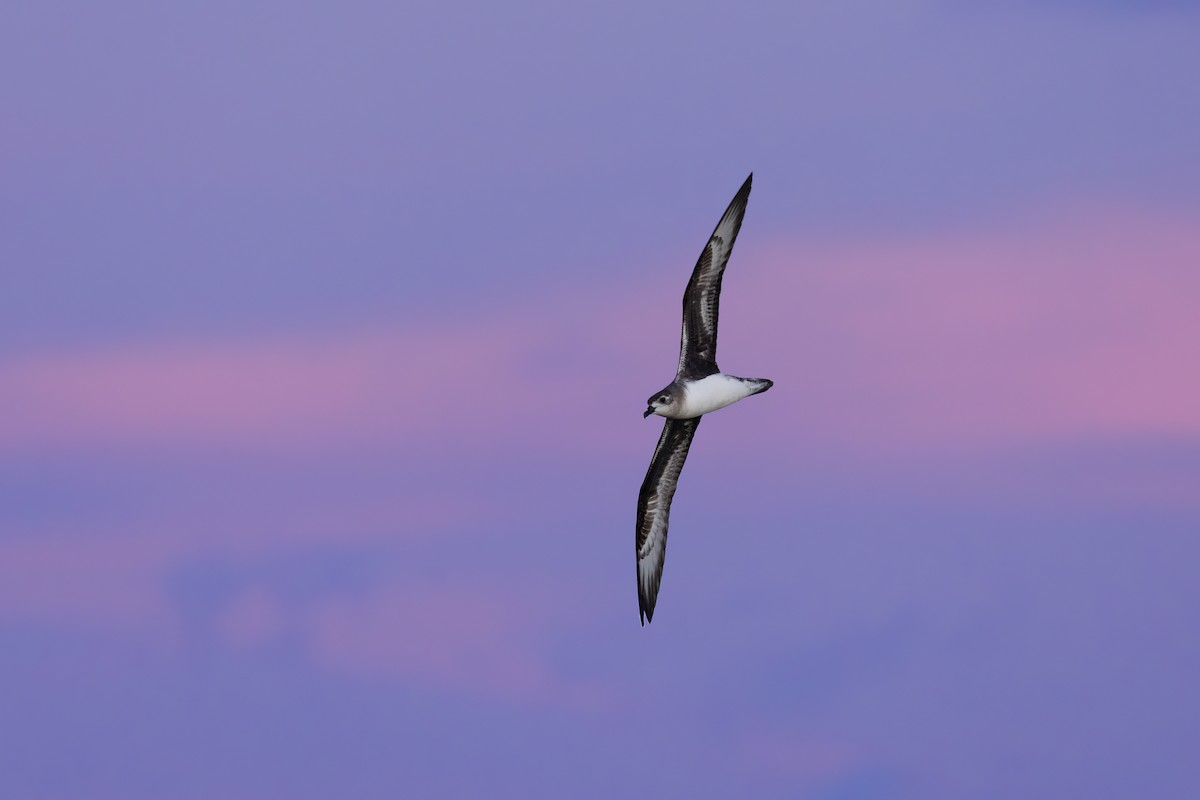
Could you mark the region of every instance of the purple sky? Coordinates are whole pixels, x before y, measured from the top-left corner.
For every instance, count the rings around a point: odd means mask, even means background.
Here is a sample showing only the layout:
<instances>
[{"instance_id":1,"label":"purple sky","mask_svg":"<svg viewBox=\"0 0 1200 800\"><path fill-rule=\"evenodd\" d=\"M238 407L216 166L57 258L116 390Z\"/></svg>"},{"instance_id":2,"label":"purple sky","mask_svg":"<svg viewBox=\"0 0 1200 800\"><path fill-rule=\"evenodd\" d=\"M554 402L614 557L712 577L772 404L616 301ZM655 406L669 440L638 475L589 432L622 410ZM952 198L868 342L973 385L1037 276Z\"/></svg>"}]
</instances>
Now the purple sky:
<instances>
[{"instance_id":1,"label":"purple sky","mask_svg":"<svg viewBox=\"0 0 1200 800\"><path fill-rule=\"evenodd\" d=\"M52 3L17 0L0 12L0 797L55 800L462 797L928 799L1189 797L1200 794L1200 638L1200 102L1200 3L1185 2L706 4L530 4ZM639 413L676 364L679 298L706 235L749 170L756 184L725 287L720 364L733 373L774 378L774 390L715 415L699 431L672 513L671 550L653 626L638 627L632 539L636 494L660 428Z\"/></svg>"}]
</instances>

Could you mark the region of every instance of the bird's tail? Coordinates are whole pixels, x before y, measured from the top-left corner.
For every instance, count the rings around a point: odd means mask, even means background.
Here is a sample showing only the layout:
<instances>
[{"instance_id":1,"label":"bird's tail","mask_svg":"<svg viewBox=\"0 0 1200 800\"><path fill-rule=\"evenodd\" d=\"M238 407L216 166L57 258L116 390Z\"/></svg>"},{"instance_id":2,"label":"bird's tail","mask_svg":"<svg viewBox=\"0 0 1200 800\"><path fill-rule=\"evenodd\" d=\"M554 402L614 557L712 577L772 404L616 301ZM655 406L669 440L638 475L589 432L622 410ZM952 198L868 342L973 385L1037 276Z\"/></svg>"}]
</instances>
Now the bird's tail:
<instances>
[{"instance_id":1,"label":"bird's tail","mask_svg":"<svg viewBox=\"0 0 1200 800\"><path fill-rule=\"evenodd\" d=\"M750 394L756 394L764 392L771 388L773 385L773 381L768 379L748 379L748 383L752 384L753 391Z\"/></svg>"}]
</instances>

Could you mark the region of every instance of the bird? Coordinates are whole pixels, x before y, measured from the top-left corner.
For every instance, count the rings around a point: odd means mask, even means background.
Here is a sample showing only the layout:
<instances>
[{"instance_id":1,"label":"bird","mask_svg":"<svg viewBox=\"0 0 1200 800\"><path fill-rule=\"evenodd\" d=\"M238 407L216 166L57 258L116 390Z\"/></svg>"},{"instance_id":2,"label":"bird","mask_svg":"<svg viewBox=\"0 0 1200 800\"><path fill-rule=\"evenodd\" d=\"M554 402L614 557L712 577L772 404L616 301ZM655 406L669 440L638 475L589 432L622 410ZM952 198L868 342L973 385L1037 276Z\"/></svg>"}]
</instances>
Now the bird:
<instances>
[{"instance_id":1,"label":"bird","mask_svg":"<svg viewBox=\"0 0 1200 800\"><path fill-rule=\"evenodd\" d=\"M679 359L674 381L648 399L643 418L656 415L666 419L651 462L640 489L637 506L636 541L639 611L642 627L653 618L664 565L670 507L686 457L702 416L772 388L773 380L739 377L721 372L716 361L718 310L723 275L744 217L754 173L749 175L730 203L707 242L695 266L683 297L683 316Z\"/></svg>"}]
</instances>

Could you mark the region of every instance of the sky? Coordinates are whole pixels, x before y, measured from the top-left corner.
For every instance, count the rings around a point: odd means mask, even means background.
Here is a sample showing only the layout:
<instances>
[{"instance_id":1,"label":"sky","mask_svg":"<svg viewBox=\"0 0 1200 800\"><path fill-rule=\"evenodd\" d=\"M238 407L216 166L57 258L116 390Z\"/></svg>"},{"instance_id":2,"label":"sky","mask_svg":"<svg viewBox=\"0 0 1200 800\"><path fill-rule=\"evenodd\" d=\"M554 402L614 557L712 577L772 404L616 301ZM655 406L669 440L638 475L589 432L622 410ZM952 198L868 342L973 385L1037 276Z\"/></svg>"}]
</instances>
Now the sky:
<instances>
[{"instance_id":1,"label":"sky","mask_svg":"<svg viewBox=\"0 0 1200 800\"><path fill-rule=\"evenodd\" d=\"M551 797L746 797L815 800L1189 797L1200 793L1200 639L1200 316L1200 3L1127 1L720 3L92 3L13 1L0 9L0 796L38 800ZM712 415L699 430L673 506L669 556L653 625L638 625L633 543L636 496L661 426L640 413L676 367L680 296L711 227L751 170L755 186L724 284L719 362L730 373L774 379L773 390Z\"/></svg>"}]
</instances>

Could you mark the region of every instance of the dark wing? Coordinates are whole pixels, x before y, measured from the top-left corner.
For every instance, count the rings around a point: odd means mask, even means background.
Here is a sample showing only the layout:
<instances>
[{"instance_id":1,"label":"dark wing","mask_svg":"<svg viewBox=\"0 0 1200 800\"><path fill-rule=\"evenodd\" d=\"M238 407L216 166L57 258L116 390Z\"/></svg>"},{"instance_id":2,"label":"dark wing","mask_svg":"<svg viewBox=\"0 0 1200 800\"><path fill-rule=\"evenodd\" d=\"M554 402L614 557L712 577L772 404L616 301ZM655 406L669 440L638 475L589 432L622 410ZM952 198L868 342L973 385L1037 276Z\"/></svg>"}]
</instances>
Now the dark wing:
<instances>
[{"instance_id":1,"label":"dark wing","mask_svg":"<svg viewBox=\"0 0 1200 800\"><path fill-rule=\"evenodd\" d=\"M670 506L680 473L701 417L680 420L667 419L652 461L640 490L637 511L636 544L639 609L643 624L652 619L664 564Z\"/></svg>"},{"instance_id":2,"label":"dark wing","mask_svg":"<svg viewBox=\"0 0 1200 800\"><path fill-rule=\"evenodd\" d=\"M752 172L732 200L710 238L695 267L683 298L683 319L680 354L677 378L695 379L719 372L715 356L716 351L719 299L722 277L744 216L753 177Z\"/></svg>"}]
</instances>

